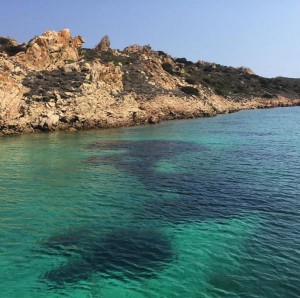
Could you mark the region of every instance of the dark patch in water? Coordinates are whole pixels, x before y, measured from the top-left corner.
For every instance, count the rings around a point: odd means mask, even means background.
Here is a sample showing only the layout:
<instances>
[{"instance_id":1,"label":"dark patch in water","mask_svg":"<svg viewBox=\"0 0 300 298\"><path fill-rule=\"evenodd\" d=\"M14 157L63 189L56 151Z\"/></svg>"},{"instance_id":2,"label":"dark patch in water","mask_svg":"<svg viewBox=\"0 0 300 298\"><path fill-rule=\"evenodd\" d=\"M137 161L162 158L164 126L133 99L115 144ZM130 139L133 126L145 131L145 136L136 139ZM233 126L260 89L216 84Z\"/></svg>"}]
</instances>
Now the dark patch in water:
<instances>
[{"instance_id":1,"label":"dark patch in water","mask_svg":"<svg viewBox=\"0 0 300 298\"><path fill-rule=\"evenodd\" d=\"M150 200L145 203L142 209L136 212L138 219L153 218L176 223L195 221L217 218L227 218L245 211L254 211L266 212L277 208L274 200L266 200L260 196L260 176L256 180L256 184L248 185L235 166L235 159L240 156L233 150L229 160L218 159L212 160L212 168L214 172L210 171L210 165L204 164L206 170L203 170L201 160L195 160L186 173L158 173L153 166L161 159L169 159L180 154L208 150L204 146L193 143L176 141L115 141L111 142L95 143L87 147L91 150L126 150L118 155L92 156L86 162L96 165L103 164L111 164L131 175L135 175L144 185L152 191L163 192L167 189L180 197L172 199L159 198L155 200ZM262 157L258 154L255 154L259 161ZM254 181L253 176L250 181Z\"/></svg>"},{"instance_id":2,"label":"dark patch in water","mask_svg":"<svg viewBox=\"0 0 300 298\"><path fill-rule=\"evenodd\" d=\"M89 157L86 161L89 165L112 165L130 174L138 177L142 181L144 185L152 190L157 190L168 187L174 188L174 178L182 181L182 174L157 173L154 168L154 165L160 160L165 159L169 159L177 155L194 152L207 149L203 146L195 143L178 141L111 141L109 142L104 142L94 143L88 146L87 149L99 151L106 150L125 150L125 154L123 151L120 155L98 155Z\"/></svg>"},{"instance_id":3,"label":"dark patch in water","mask_svg":"<svg viewBox=\"0 0 300 298\"><path fill-rule=\"evenodd\" d=\"M220 219L229 218L243 211L243 206L240 206L238 202L220 196L215 198L211 197L207 198L202 195L197 197L191 196L181 196L177 199L159 200L159 199L146 202L144 206L144 212L152 218L168 221L174 223L179 223L219 218ZM142 213L140 216L145 217Z\"/></svg>"},{"instance_id":4,"label":"dark patch in water","mask_svg":"<svg viewBox=\"0 0 300 298\"><path fill-rule=\"evenodd\" d=\"M57 268L46 273L44 277L50 282L59 286L65 283L75 283L89 278L92 274L99 273L105 274L106 276L121 279L127 278L134 279L150 277L154 276L158 270L163 269L173 258L173 253L170 241L165 236L158 232L154 231L147 231L139 229L129 230L125 230L116 231L97 241L93 238L84 240L83 243L77 243L77 252L80 252L80 256ZM50 251L54 248L61 252L62 246L66 252L69 248L68 235L62 239L60 244L57 238L52 237L45 242L45 247L51 243ZM62 254L66 254L63 250ZM53 245L53 238L55 244Z\"/></svg>"},{"instance_id":5,"label":"dark patch in water","mask_svg":"<svg viewBox=\"0 0 300 298\"><path fill-rule=\"evenodd\" d=\"M39 248L33 251L44 254L53 255L59 255L68 256L76 254L80 254L82 250L86 247L90 245L90 243L96 240L96 236L89 231L91 230L85 229L81 229L77 230L73 230L63 233L59 235L55 235L48 238L43 242Z\"/></svg>"},{"instance_id":6,"label":"dark patch in water","mask_svg":"<svg viewBox=\"0 0 300 298\"><path fill-rule=\"evenodd\" d=\"M103 164L111 164L124 171L139 178L142 183L152 191L160 191L168 189L179 195L179 198L168 200L163 199L151 200L145 203L143 210L139 210L137 216L143 218L156 218L169 221L175 223L192 221L220 217L227 217L235 215L243 209L237 189L227 189L227 185L224 181L212 183L202 176L206 174L201 168L201 164L192 164L193 168L189 168L189 173L170 173L166 172L162 173L155 171L154 165L161 159L169 159L175 156L180 156L181 154L207 150L205 146L189 142L173 141L133 141L117 142L112 142L94 143L87 147L89 150L126 150L119 155L101 156L93 156L86 160L87 163L96 165ZM223 180L227 177L220 177L218 178ZM228 193L223 193L225 189Z\"/></svg>"}]
</instances>

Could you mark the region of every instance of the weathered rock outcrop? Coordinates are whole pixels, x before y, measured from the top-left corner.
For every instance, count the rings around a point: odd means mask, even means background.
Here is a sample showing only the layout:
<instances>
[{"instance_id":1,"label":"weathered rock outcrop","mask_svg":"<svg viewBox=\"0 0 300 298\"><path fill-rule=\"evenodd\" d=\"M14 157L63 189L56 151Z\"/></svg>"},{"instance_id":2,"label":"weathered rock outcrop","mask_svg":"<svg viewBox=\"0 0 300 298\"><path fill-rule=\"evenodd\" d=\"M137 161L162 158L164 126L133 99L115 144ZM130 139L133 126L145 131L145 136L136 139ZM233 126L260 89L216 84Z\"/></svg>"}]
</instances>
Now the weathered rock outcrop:
<instances>
[{"instance_id":1,"label":"weathered rock outcrop","mask_svg":"<svg viewBox=\"0 0 300 298\"><path fill-rule=\"evenodd\" d=\"M105 51L109 50L110 46L110 41L109 36L105 35L101 40L99 44L95 47L96 50L101 51Z\"/></svg>"},{"instance_id":2,"label":"weathered rock outcrop","mask_svg":"<svg viewBox=\"0 0 300 298\"><path fill-rule=\"evenodd\" d=\"M241 66L243 67L239 67L236 69L242 72L242 73L251 75L255 75L254 71L252 70L248 67Z\"/></svg>"},{"instance_id":3,"label":"weathered rock outcrop","mask_svg":"<svg viewBox=\"0 0 300 298\"><path fill-rule=\"evenodd\" d=\"M0 125L3 125L7 120L16 119L20 116L20 109L22 102L23 95L26 90L22 83L22 77L24 74L24 70L20 67L8 59L7 54L0 54Z\"/></svg>"},{"instance_id":4,"label":"weathered rock outcrop","mask_svg":"<svg viewBox=\"0 0 300 298\"><path fill-rule=\"evenodd\" d=\"M26 50L20 53L15 57L14 61L18 62L23 65L35 71L39 70L52 69L62 66L69 61L78 61L79 55L77 49L85 42L80 35L72 39L70 31L71 30L65 29L58 32L52 31L47 31L40 36L33 37L26 46Z\"/></svg>"},{"instance_id":5,"label":"weathered rock outcrop","mask_svg":"<svg viewBox=\"0 0 300 298\"><path fill-rule=\"evenodd\" d=\"M73 38L69 30L65 29L59 32L48 31L20 46L12 39L4 38L0 47L0 134L8 134L39 131L66 130L75 130L99 127L112 127L156 123L164 120L205 116L212 116L222 113L228 113L244 109L265 108L270 107L300 105L300 82L286 78L266 79L255 75L248 68L239 68L227 67L212 63L202 62L193 63L184 58L175 59L162 51L153 51L150 46L129 46L122 51L110 49L109 39L105 37L95 49L82 49L83 40L80 36Z\"/></svg>"}]
</instances>

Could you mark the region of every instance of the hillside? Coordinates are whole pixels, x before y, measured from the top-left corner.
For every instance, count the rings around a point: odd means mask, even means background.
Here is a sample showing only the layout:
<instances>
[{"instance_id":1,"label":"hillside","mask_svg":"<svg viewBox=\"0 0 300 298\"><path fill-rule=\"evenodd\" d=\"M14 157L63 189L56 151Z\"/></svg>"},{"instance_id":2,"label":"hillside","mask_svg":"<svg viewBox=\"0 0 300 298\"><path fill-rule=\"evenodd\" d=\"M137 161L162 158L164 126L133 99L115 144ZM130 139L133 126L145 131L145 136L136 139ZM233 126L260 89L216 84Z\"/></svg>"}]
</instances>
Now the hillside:
<instances>
[{"instance_id":1,"label":"hillside","mask_svg":"<svg viewBox=\"0 0 300 298\"><path fill-rule=\"evenodd\" d=\"M300 79L292 79L280 77L269 79L255 75L253 71L245 67L236 68L200 61L194 63L184 58L174 58L162 51L153 51L150 46L130 46L121 51L110 48L110 40L106 35L94 49L83 48L84 40L80 35L73 39L69 30L65 29L59 32L48 31L20 46L15 39L0 37L0 134L8 134L39 131L74 130L135 125L158 122L162 120L208 116L248 109L300 105Z\"/></svg>"}]
</instances>

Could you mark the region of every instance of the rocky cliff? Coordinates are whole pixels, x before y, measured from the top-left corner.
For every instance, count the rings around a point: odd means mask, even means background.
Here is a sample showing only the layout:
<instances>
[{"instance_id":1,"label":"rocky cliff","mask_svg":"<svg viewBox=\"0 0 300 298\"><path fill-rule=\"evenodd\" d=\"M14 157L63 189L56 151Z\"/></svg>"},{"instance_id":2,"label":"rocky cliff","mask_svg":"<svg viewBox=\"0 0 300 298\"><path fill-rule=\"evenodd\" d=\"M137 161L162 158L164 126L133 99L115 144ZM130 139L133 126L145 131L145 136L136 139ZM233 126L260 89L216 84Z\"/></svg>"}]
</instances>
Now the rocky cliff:
<instances>
[{"instance_id":1,"label":"rocky cliff","mask_svg":"<svg viewBox=\"0 0 300 298\"><path fill-rule=\"evenodd\" d=\"M20 45L13 39L0 37L0 134L8 134L39 131L66 130L77 130L91 128L125 126L158 122L162 120L208 116L237 111L243 109L266 108L280 106L300 105L300 80L282 78L268 79L257 76L247 67L236 68L200 61L194 63L183 58L174 58L161 51L153 51L150 46L130 46L121 51L110 48L110 40L106 35L94 49L82 48L84 41L80 35L73 39L69 30L65 29L59 32L48 31L24 44Z\"/></svg>"}]
</instances>

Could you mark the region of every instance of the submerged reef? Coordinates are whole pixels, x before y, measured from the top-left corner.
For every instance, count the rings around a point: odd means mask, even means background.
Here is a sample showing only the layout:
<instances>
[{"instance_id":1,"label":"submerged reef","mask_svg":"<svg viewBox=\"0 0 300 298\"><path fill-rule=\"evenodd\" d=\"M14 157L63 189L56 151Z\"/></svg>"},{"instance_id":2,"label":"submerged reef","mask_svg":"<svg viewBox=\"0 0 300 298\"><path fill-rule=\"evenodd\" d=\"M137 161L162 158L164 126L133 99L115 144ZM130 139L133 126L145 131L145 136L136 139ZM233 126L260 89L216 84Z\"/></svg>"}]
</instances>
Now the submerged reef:
<instances>
[{"instance_id":1,"label":"submerged reef","mask_svg":"<svg viewBox=\"0 0 300 298\"><path fill-rule=\"evenodd\" d=\"M49 271L43 277L48 283L58 286L68 283L75 283L89 278L94 274L101 274L106 277L121 279L133 279L148 278L153 276L174 259L174 253L170 241L161 233L157 231L138 229L119 229L107 235L99 235L94 230L92 233L87 230L83 231L77 230L59 235L53 236L44 241L38 253L48 254L52 255L53 253L69 257L68 261L59 267Z\"/></svg>"}]
</instances>

